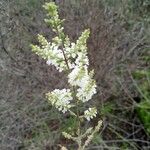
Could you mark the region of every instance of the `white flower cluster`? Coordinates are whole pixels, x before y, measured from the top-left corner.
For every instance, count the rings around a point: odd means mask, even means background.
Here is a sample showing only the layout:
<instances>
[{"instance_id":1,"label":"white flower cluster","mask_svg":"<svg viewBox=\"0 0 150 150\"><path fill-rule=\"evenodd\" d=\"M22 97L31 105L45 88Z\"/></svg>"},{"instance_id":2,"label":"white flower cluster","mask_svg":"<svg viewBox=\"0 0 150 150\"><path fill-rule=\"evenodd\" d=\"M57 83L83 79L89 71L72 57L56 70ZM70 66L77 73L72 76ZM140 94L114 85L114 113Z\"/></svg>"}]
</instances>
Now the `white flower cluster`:
<instances>
[{"instance_id":1,"label":"white flower cluster","mask_svg":"<svg viewBox=\"0 0 150 150\"><path fill-rule=\"evenodd\" d=\"M64 113L69 110L72 106L70 103L71 100L73 99L71 94L70 89L66 89L58 90L60 89L55 89L55 90L51 92L46 94L47 97L49 102L58 109L58 110L63 112Z\"/></svg>"},{"instance_id":2,"label":"white flower cluster","mask_svg":"<svg viewBox=\"0 0 150 150\"><path fill-rule=\"evenodd\" d=\"M76 42L77 43L71 43L69 37L64 34L62 24L63 20L59 19L58 11L58 7L53 3L46 3L44 6L45 9L48 10L48 16L49 18L45 20L51 26L53 30L57 35L57 36L53 38L51 43L46 40L42 35L38 35L38 40L41 45L40 47L36 45L32 45L32 51L46 60L48 65L54 65L59 72L65 71L67 70L71 72L68 75L68 81L71 86L75 86L77 90L76 89L76 93L71 93L70 89L65 89L61 90L57 89L51 92L46 94L47 97L51 104L55 106L58 110L63 112L64 113L72 107L73 105L70 104L70 101L73 100L72 94L76 94L77 99L84 103L85 102L89 101L96 92L96 84L94 79L93 78L93 72L88 72L89 60L87 54L87 45L86 43L89 36L90 32L89 30L85 30L81 35ZM94 116L96 115L95 109L91 108L88 109L90 110L85 111L85 114L88 120Z\"/></svg>"},{"instance_id":3,"label":"white flower cluster","mask_svg":"<svg viewBox=\"0 0 150 150\"><path fill-rule=\"evenodd\" d=\"M84 65L89 65L89 61L87 55L87 49L86 42L89 36L90 31L88 30L84 30L86 31L82 32L81 36L79 38L76 43L70 43L69 39L65 39L67 40L67 44L65 44L65 51L67 52L68 56L68 58L72 58L76 60L74 60L74 65L75 63L74 68L75 66L76 65L80 67Z\"/></svg>"},{"instance_id":4,"label":"white flower cluster","mask_svg":"<svg viewBox=\"0 0 150 150\"><path fill-rule=\"evenodd\" d=\"M65 64L63 54L61 50L62 49L59 49L57 45L53 44L52 43L51 47L48 48L50 49L45 49L45 51L48 50L46 51L51 51L51 55L48 56L46 64L47 63L49 65L54 65L59 72L61 72L66 69L67 69Z\"/></svg>"},{"instance_id":5,"label":"white flower cluster","mask_svg":"<svg viewBox=\"0 0 150 150\"><path fill-rule=\"evenodd\" d=\"M84 116L89 122L92 118L93 120L93 117L96 117L97 113L97 111L95 107L93 108L89 108L88 110L84 111Z\"/></svg>"},{"instance_id":6,"label":"white flower cluster","mask_svg":"<svg viewBox=\"0 0 150 150\"><path fill-rule=\"evenodd\" d=\"M33 51L37 54L41 56L43 58L47 60L47 64L50 65L54 65L59 72L62 72L63 70L67 70L67 67L65 62L63 53L61 49L59 47L60 42L58 37L56 38L55 36L55 41L56 39L58 40L52 43L48 42L42 35L38 35L38 39L41 44L41 47L40 47L36 45L32 45L32 51Z\"/></svg>"},{"instance_id":7,"label":"white flower cluster","mask_svg":"<svg viewBox=\"0 0 150 150\"><path fill-rule=\"evenodd\" d=\"M74 86L78 86L77 93L77 95L78 99L82 101L83 102L89 101L96 92L96 86L95 81L96 80L92 79L92 75L90 74L88 74L87 66L84 66L80 67L76 66L68 76L69 80L68 80L71 85Z\"/></svg>"},{"instance_id":8,"label":"white flower cluster","mask_svg":"<svg viewBox=\"0 0 150 150\"><path fill-rule=\"evenodd\" d=\"M89 101L96 92L96 87L95 80L91 78L93 78L92 73L89 73L88 70L89 61L87 56L87 52L86 41L89 35L89 30L85 30L82 34L77 41L76 45L73 44L74 50L72 47L72 53L76 53L77 55L77 57L74 62L75 62L75 66L74 67L68 76L68 82L73 86L78 86L77 93L77 98L83 102Z\"/></svg>"},{"instance_id":9,"label":"white flower cluster","mask_svg":"<svg viewBox=\"0 0 150 150\"><path fill-rule=\"evenodd\" d=\"M68 82L73 86L79 86L83 83L81 83L83 78L83 76L84 78L87 73L87 66L85 67L80 67L76 65L69 75L68 76Z\"/></svg>"}]
</instances>

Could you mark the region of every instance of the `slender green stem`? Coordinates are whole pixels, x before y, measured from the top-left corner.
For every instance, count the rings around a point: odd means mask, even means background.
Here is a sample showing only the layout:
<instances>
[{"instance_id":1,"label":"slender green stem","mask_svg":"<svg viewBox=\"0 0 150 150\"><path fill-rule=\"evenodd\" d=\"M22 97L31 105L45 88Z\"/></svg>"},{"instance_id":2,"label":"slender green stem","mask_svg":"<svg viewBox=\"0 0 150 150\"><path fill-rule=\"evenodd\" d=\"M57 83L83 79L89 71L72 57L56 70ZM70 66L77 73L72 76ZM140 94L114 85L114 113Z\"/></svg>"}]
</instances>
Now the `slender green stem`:
<instances>
[{"instance_id":1,"label":"slender green stem","mask_svg":"<svg viewBox=\"0 0 150 150\"><path fill-rule=\"evenodd\" d=\"M73 93L73 98L76 102L76 114L72 113L72 111L69 111L76 116L77 120L77 136L80 137L81 133L80 126L81 128L80 115L79 106L79 102L76 96L76 89L73 85L72 89ZM62 39L62 37L58 30L57 26L56 29L57 33L59 37L60 39L61 37L62 41L61 49L64 57L65 62L67 66L67 68L70 72L71 69L70 69L68 61L64 50L64 38ZM78 144L78 150L81 150L82 146L81 147L82 142L80 138L79 137Z\"/></svg>"},{"instance_id":2,"label":"slender green stem","mask_svg":"<svg viewBox=\"0 0 150 150\"><path fill-rule=\"evenodd\" d=\"M75 100L76 106L76 113L74 113L74 112L70 110L70 113L75 116L76 116L77 122L77 132L76 130L77 137L77 141L76 139L78 146L78 150L83 150L82 145L81 130L80 131L81 125L80 115L79 106L79 101L77 97L76 96L76 92L77 94L76 88L75 86L71 86L72 91L73 95L73 99ZM62 33L59 32L58 27L57 25L54 27L56 31L56 33L62 41L61 46L60 44L61 48L60 48L63 54L64 60L66 64L68 72L71 71L68 61L68 60L66 56L64 48L64 44L65 36L63 38ZM54 17L53 19L55 20ZM63 34L64 36L64 33Z\"/></svg>"}]
</instances>

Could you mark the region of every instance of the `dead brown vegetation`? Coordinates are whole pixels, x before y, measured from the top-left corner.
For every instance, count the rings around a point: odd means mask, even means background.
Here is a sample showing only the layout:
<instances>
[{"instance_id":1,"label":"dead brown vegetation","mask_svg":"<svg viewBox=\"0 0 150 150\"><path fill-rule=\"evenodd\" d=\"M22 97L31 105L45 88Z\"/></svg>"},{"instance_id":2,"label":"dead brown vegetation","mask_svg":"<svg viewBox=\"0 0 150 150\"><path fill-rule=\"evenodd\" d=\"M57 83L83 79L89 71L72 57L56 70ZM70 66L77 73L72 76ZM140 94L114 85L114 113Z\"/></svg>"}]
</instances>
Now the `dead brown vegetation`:
<instances>
[{"instance_id":1,"label":"dead brown vegetation","mask_svg":"<svg viewBox=\"0 0 150 150\"><path fill-rule=\"evenodd\" d=\"M57 129L60 130L59 124L63 121L60 115L56 113L47 102L44 97L44 93L55 88L63 88L66 84L66 80L64 74L59 74L54 67L46 66L44 61L31 52L29 45L37 42L36 36L39 32L51 40L53 34L43 21L45 15L42 6L45 0L40 0L35 6L30 8L26 2L22 1L3 1L1 2L2 6L0 15L2 22L1 22L0 67L0 129L0 150L25 149L52 149L52 145L57 149L55 145L59 143L60 138ZM90 28L91 34L88 44L90 63L91 68L95 68L95 77L98 87L98 94L95 96L93 101L101 107L108 101L115 101L115 108L114 106L115 115L104 117L104 127L101 133L104 139L100 145L95 146L95 149L101 149L101 147L111 148L115 142L116 144L116 150L120 145L117 143L126 142L131 148L140 148L143 146L137 144L136 141L143 142L145 146L150 145L142 127L135 116L130 116L130 114L134 114L134 110L132 109L133 99L132 99L136 94L130 78L130 72L140 66L141 62L140 63L137 57L144 40L144 32L139 28L133 28L133 31L127 31L123 25L116 19L115 14L105 10L101 2L96 0L71 1L67 0L57 1L57 3L60 7L60 13L61 17L66 19L65 24L65 31L74 42L85 28ZM120 116L120 118L115 118L116 116ZM136 136L141 134L141 137ZM111 140L110 143L106 140ZM121 138L117 141L118 137Z\"/></svg>"}]
</instances>

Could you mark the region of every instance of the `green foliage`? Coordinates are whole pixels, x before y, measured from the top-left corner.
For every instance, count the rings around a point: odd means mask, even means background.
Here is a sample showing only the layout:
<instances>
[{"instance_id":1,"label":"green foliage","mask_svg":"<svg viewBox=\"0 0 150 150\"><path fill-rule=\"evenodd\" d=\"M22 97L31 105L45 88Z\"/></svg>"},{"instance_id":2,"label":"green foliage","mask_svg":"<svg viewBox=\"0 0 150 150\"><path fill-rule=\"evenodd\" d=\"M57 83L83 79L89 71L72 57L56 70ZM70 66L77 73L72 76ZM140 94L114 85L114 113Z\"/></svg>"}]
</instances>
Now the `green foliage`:
<instances>
[{"instance_id":1,"label":"green foliage","mask_svg":"<svg viewBox=\"0 0 150 150\"><path fill-rule=\"evenodd\" d=\"M150 133L150 98L149 101L144 101L144 100L138 105L137 110L138 115L140 119L144 125L145 128L149 135Z\"/></svg>"},{"instance_id":2,"label":"green foliage","mask_svg":"<svg viewBox=\"0 0 150 150\"><path fill-rule=\"evenodd\" d=\"M61 127L61 130L66 132L72 135L74 135L76 129L77 123L77 121L75 117L71 116L69 118L68 117L66 121L65 119Z\"/></svg>"},{"instance_id":3,"label":"green foliage","mask_svg":"<svg viewBox=\"0 0 150 150\"><path fill-rule=\"evenodd\" d=\"M114 104L110 102L106 102L108 103L105 103L103 107L100 108L100 112L102 116L107 116L111 113L113 113Z\"/></svg>"},{"instance_id":4,"label":"green foliage","mask_svg":"<svg viewBox=\"0 0 150 150\"><path fill-rule=\"evenodd\" d=\"M101 145L103 140L101 136L99 136L101 135L97 133L97 135L96 133L93 139L93 143L97 145Z\"/></svg>"},{"instance_id":5,"label":"green foliage","mask_svg":"<svg viewBox=\"0 0 150 150\"><path fill-rule=\"evenodd\" d=\"M146 70L138 70L132 73L132 74L135 79L141 79L145 76L146 78L147 75L150 76L150 71Z\"/></svg>"},{"instance_id":6,"label":"green foliage","mask_svg":"<svg viewBox=\"0 0 150 150\"><path fill-rule=\"evenodd\" d=\"M148 69L144 69L146 70L138 70L133 73L133 77L140 83L137 86L137 88L141 96L141 101L137 106L137 111L138 115L146 130L150 135L150 70Z\"/></svg>"}]
</instances>

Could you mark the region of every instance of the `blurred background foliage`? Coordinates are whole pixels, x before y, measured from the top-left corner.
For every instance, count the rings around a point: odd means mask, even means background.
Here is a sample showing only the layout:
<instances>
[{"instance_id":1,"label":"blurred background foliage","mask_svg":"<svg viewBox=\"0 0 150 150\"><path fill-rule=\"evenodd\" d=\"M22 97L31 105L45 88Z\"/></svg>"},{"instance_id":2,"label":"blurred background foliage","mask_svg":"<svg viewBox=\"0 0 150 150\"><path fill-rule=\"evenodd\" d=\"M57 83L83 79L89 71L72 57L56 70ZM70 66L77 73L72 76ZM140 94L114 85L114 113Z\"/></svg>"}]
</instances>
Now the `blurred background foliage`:
<instances>
[{"instance_id":1,"label":"blurred background foliage","mask_svg":"<svg viewBox=\"0 0 150 150\"><path fill-rule=\"evenodd\" d=\"M88 43L90 63L90 67L95 69L95 77L98 87L98 92L90 103L97 105L99 110L99 117L91 122L83 125L85 127L89 127L90 124L96 124L99 118L103 118L103 127L99 134L96 135L94 140L89 149L128 149L148 149L150 146L149 128L150 120L150 76L149 68L150 64L150 41L149 37L150 31L150 0L81 0L55 0L59 7L60 17L65 19L64 27L66 32L74 42L85 28L90 28L91 34ZM37 44L37 34L40 33L50 40L54 35L44 22L45 14L42 5L50 0L0 0L0 81L0 148L3 150L19 149L46 150L59 149L58 144L68 145L70 149L76 149L74 144L65 140L60 134L61 130L66 130L67 126L71 126L70 133L74 128L74 118L68 118L67 114L63 117L47 103L44 95L47 91L67 86L66 78L64 74L59 74L55 68L50 66L46 66L44 61L31 52L29 45L32 43Z\"/></svg>"},{"instance_id":2,"label":"blurred background foliage","mask_svg":"<svg viewBox=\"0 0 150 150\"><path fill-rule=\"evenodd\" d=\"M134 25L136 23L140 23L146 27L147 27L150 22L150 17L149 19L150 13L149 9L150 7L150 1L148 0L124 0L126 1L122 0L103 0L104 4L107 8L113 8L113 10L115 10L120 18L132 25Z\"/></svg>"},{"instance_id":3,"label":"blurred background foliage","mask_svg":"<svg viewBox=\"0 0 150 150\"><path fill-rule=\"evenodd\" d=\"M150 134L150 69L148 68L143 69L145 70L138 70L134 72L133 73L133 77L135 80L134 82L135 86L137 89L139 91L141 100L138 102L137 107L137 111L139 118L144 125L145 128L148 134ZM149 63L149 59L146 59L147 63ZM147 57L149 57L148 54Z\"/></svg>"}]
</instances>

